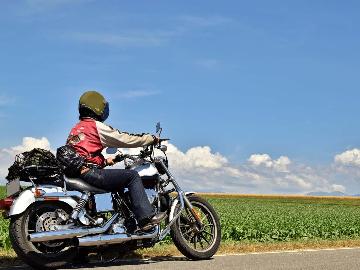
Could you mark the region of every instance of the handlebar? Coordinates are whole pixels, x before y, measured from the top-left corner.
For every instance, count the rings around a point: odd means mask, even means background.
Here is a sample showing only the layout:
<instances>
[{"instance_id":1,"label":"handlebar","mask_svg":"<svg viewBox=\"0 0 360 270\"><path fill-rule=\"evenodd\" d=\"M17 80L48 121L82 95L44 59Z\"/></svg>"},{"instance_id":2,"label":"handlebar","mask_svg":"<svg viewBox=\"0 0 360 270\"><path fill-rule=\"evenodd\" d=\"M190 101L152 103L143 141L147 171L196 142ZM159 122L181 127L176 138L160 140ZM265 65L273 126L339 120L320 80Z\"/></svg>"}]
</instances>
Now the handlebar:
<instances>
[{"instance_id":1,"label":"handlebar","mask_svg":"<svg viewBox=\"0 0 360 270\"><path fill-rule=\"evenodd\" d=\"M120 162L124 160L124 155L118 154L120 155L116 155L114 159L113 158L114 163L116 163Z\"/></svg>"},{"instance_id":2,"label":"handlebar","mask_svg":"<svg viewBox=\"0 0 360 270\"><path fill-rule=\"evenodd\" d=\"M116 163L117 163L122 161L127 158L132 160L136 160L137 158L137 156L133 156L128 154L118 154L118 156L117 154L113 160L115 164Z\"/></svg>"},{"instance_id":3,"label":"handlebar","mask_svg":"<svg viewBox=\"0 0 360 270\"><path fill-rule=\"evenodd\" d=\"M117 155L113 158L113 162L116 163L120 162L126 159L129 159L134 161L140 158L144 158L148 157L152 155L154 151L154 148L161 149L161 143L164 142L171 140L167 138L160 138L157 143L156 145L151 145L146 147L141 151L139 155L135 155L123 154L122 153Z\"/></svg>"}]
</instances>

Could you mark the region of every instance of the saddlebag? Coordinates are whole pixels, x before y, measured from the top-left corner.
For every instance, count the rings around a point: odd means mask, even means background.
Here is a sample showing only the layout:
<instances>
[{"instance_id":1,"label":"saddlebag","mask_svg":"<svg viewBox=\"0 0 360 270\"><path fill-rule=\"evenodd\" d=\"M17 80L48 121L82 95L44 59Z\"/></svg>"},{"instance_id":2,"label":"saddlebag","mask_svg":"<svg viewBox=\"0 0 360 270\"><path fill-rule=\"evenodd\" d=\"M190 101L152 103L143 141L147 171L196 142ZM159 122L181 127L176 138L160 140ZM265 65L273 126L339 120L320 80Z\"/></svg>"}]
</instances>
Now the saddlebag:
<instances>
[{"instance_id":1,"label":"saddlebag","mask_svg":"<svg viewBox=\"0 0 360 270\"><path fill-rule=\"evenodd\" d=\"M85 158L79 155L74 148L70 145L66 145L62 146L57 149L56 157L59 162L62 166L64 172L66 176L70 178L74 178L79 177L80 172L81 168L85 165Z\"/></svg>"}]
</instances>

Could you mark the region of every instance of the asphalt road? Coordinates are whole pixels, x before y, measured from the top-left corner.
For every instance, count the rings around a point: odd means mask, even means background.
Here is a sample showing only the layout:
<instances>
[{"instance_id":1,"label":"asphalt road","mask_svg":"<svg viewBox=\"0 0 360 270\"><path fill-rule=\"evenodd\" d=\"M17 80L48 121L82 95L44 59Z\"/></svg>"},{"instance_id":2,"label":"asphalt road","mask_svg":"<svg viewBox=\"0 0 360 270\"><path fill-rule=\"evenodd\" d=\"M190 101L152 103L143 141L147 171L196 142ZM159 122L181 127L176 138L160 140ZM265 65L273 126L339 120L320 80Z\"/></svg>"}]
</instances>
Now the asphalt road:
<instances>
[{"instance_id":1,"label":"asphalt road","mask_svg":"<svg viewBox=\"0 0 360 270\"><path fill-rule=\"evenodd\" d=\"M190 261L182 257L173 257L149 260L121 260L111 264L101 265L90 264L86 266L75 268L81 270L134 270L144 269L145 270L185 270L189 269L194 270L206 270L210 269L223 270L243 269L249 270L256 269L273 270L288 269L335 270L360 269L360 248L348 249L306 251L276 252L268 253L258 253L222 256L215 256L213 259L204 261ZM24 267L9 267L5 269L28 269Z\"/></svg>"}]
</instances>

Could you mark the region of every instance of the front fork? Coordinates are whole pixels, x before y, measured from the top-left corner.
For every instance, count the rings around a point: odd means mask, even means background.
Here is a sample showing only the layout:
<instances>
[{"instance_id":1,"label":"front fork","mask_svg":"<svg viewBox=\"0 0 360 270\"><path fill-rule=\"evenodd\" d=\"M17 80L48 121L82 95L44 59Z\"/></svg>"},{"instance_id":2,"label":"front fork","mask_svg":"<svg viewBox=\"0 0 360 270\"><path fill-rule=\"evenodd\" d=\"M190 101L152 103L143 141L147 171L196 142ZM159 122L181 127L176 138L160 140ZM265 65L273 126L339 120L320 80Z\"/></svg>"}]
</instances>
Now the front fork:
<instances>
[{"instance_id":1,"label":"front fork","mask_svg":"<svg viewBox=\"0 0 360 270\"><path fill-rule=\"evenodd\" d=\"M193 216L196 221L197 229L200 230L204 227L203 226L202 221L184 192L177 183L175 179L164 163L162 159L156 159L155 157L155 162L159 163L166 173L170 182L172 182L173 185L175 189L178 194L178 199L180 203L180 208L178 212L173 216L172 220L170 220L165 229L161 232L159 236L159 240L162 240L170 231L171 227L176 221L180 216L181 213L187 208Z\"/></svg>"},{"instance_id":2,"label":"front fork","mask_svg":"<svg viewBox=\"0 0 360 270\"><path fill-rule=\"evenodd\" d=\"M196 221L196 224L199 230L201 230L203 228L203 224L199 215L196 211L192 205L190 201L185 194L183 196L185 205L189 210L192 215Z\"/></svg>"},{"instance_id":3,"label":"front fork","mask_svg":"<svg viewBox=\"0 0 360 270\"><path fill-rule=\"evenodd\" d=\"M170 180L174 186L178 194L182 209L181 208L180 212L184 210L184 207L187 207L194 218L198 227L198 229L202 229L203 228L203 224L200 217L187 197L185 193L180 187L177 183L175 179L164 163L162 159L158 159L157 162L159 162L165 171Z\"/></svg>"}]
</instances>

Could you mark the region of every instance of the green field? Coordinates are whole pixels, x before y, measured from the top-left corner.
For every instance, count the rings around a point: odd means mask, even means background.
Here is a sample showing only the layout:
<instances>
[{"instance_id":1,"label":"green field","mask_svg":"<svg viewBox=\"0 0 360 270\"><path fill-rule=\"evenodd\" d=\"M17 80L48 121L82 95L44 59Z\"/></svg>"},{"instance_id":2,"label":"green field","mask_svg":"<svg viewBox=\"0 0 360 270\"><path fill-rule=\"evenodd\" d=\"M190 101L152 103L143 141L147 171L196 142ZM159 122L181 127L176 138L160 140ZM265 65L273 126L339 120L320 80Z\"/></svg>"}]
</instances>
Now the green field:
<instances>
[{"instance_id":1,"label":"green field","mask_svg":"<svg viewBox=\"0 0 360 270\"><path fill-rule=\"evenodd\" d=\"M251 197L232 197L222 196L217 198L211 197L207 198L215 207L221 218L221 222L223 235L223 240L239 241L270 242L313 240L360 239L360 200L355 198L325 198L303 197L288 197L284 196L278 197L267 196Z\"/></svg>"},{"instance_id":2,"label":"green field","mask_svg":"<svg viewBox=\"0 0 360 270\"><path fill-rule=\"evenodd\" d=\"M8 224L9 224L8 220L3 219L2 215L1 217L0 215L0 248L10 249L11 248L8 233ZM2 186L0 186L0 198L4 198L6 193L6 191L4 187Z\"/></svg>"},{"instance_id":3,"label":"green field","mask_svg":"<svg viewBox=\"0 0 360 270\"><path fill-rule=\"evenodd\" d=\"M223 241L228 242L272 243L291 242L313 240L360 240L360 199L354 198L328 198L277 196L248 196L204 195L215 207L221 219ZM3 248L10 248L7 229L8 225L8 221L0 218L0 246ZM0 187L0 194L4 194L3 190Z\"/></svg>"}]
</instances>

